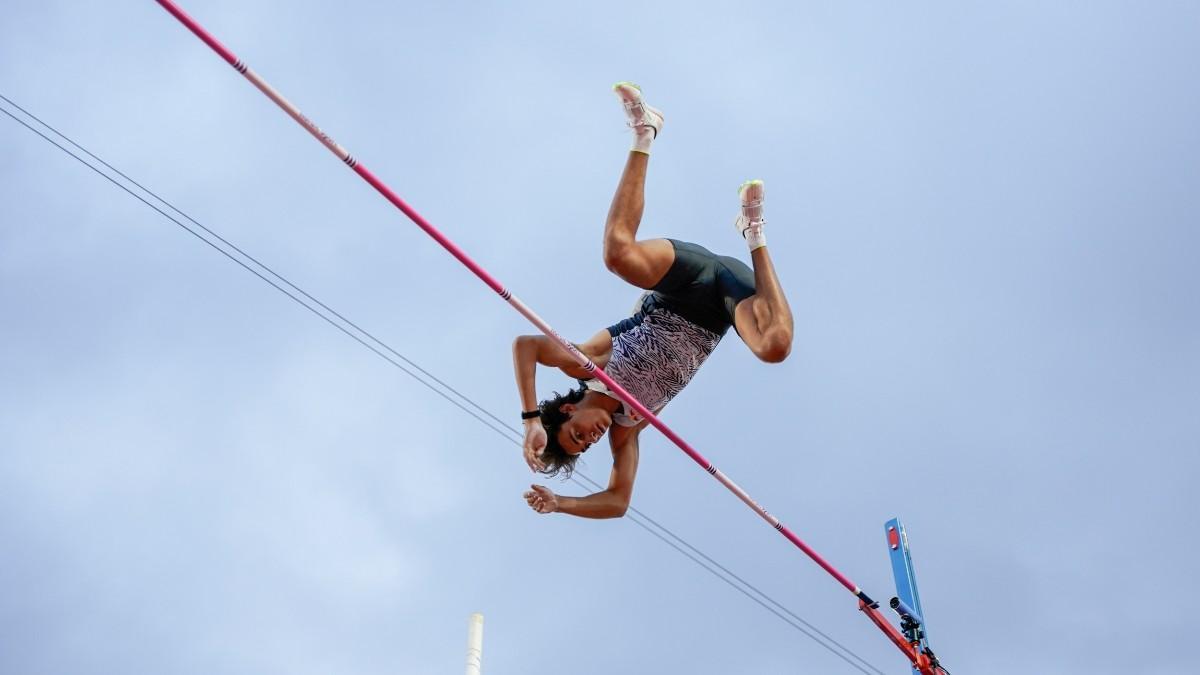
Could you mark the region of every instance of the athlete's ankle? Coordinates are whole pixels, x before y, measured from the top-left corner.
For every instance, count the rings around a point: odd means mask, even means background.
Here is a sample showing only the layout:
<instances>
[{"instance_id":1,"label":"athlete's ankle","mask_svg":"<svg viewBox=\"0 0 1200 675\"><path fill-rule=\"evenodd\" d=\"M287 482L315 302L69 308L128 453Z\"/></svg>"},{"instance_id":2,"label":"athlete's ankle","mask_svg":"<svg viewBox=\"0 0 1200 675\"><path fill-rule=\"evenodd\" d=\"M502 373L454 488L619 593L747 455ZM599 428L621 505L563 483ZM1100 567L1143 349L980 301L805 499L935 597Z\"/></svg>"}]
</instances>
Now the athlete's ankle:
<instances>
[{"instance_id":1,"label":"athlete's ankle","mask_svg":"<svg viewBox=\"0 0 1200 675\"><path fill-rule=\"evenodd\" d=\"M634 139L631 148L631 152L637 152L649 155L652 144L656 137L656 131L650 127L633 128Z\"/></svg>"}]
</instances>

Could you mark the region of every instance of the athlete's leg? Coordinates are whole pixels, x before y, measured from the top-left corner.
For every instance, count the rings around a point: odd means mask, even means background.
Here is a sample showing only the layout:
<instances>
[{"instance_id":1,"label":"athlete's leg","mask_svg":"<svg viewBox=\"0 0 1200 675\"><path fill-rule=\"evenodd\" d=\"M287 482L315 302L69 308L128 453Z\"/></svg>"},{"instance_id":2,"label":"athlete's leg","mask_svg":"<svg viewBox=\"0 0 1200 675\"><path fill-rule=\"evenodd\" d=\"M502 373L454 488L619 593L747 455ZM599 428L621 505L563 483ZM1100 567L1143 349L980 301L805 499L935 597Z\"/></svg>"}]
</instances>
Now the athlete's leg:
<instances>
[{"instance_id":1,"label":"athlete's leg","mask_svg":"<svg viewBox=\"0 0 1200 675\"><path fill-rule=\"evenodd\" d=\"M627 282L644 289L652 288L669 270L674 259L674 250L669 241L662 239L638 241L636 236L644 208L644 188L651 144L662 127L663 117L660 112L646 105L642 99L640 89L630 83L622 82L614 86L614 91L622 102L634 135L634 143L612 202L605 227L603 254L606 267Z\"/></svg>"},{"instance_id":2,"label":"athlete's leg","mask_svg":"<svg viewBox=\"0 0 1200 675\"><path fill-rule=\"evenodd\" d=\"M741 301L735 308L735 326L742 339L757 357L766 362L775 363L783 361L790 353L794 330L792 314L766 247L762 246L751 252L755 281L755 294Z\"/></svg>"},{"instance_id":3,"label":"athlete's leg","mask_svg":"<svg viewBox=\"0 0 1200 675\"><path fill-rule=\"evenodd\" d=\"M611 205L605 228L603 254L606 267L629 283L643 289L652 288L666 274L674 260L674 250L669 241L662 239L639 241L635 237L642 217L644 205L644 185L649 155L636 151L631 151Z\"/></svg>"},{"instance_id":4,"label":"athlete's leg","mask_svg":"<svg viewBox=\"0 0 1200 675\"><path fill-rule=\"evenodd\" d=\"M735 308L734 316L735 326L743 340L762 361L774 363L784 360L790 352L793 335L793 318L766 246L763 212L764 190L762 180L745 182L739 189L742 212L735 225L746 240L750 249L755 279L755 294L742 300Z\"/></svg>"}]
</instances>

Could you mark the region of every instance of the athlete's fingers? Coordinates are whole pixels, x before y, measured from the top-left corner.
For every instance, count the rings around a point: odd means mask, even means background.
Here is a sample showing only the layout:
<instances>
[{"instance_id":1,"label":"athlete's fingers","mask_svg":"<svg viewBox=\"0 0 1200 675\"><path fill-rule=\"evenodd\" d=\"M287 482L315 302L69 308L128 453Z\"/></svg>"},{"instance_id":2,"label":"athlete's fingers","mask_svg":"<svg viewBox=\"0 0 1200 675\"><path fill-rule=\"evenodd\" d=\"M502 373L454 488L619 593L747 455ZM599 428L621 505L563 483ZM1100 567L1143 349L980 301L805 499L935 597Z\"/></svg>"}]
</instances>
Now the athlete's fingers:
<instances>
[{"instance_id":1,"label":"athlete's fingers","mask_svg":"<svg viewBox=\"0 0 1200 675\"><path fill-rule=\"evenodd\" d=\"M526 447L525 460L532 471L536 472L540 470L544 467L531 448Z\"/></svg>"},{"instance_id":2,"label":"athlete's fingers","mask_svg":"<svg viewBox=\"0 0 1200 675\"><path fill-rule=\"evenodd\" d=\"M542 509L544 502L541 486L535 485L531 485L531 490L527 493L530 505L539 512L542 512Z\"/></svg>"},{"instance_id":3,"label":"athlete's fingers","mask_svg":"<svg viewBox=\"0 0 1200 675\"><path fill-rule=\"evenodd\" d=\"M529 467L534 471L540 471L546 467L540 458L540 452L534 449L532 445L526 444L524 447L524 457Z\"/></svg>"}]
</instances>

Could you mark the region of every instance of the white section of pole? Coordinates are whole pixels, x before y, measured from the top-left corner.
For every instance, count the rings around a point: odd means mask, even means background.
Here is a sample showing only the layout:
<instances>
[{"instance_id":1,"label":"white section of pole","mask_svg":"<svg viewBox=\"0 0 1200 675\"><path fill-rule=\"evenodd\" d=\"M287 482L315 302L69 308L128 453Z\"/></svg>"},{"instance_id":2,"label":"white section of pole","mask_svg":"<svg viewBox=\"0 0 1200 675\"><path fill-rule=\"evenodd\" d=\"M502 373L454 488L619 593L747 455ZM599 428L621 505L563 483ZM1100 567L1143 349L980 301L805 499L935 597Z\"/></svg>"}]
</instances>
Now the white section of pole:
<instances>
[{"instance_id":1,"label":"white section of pole","mask_svg":"<svg viewBox=\"0 0 1200 675\"><path fill-rule=\"evenodd\" d=\"M483 624L483 614L474 612L469 619L468 641L466 661L466 675L481 675Z\"/></svg>"}]
</instances>

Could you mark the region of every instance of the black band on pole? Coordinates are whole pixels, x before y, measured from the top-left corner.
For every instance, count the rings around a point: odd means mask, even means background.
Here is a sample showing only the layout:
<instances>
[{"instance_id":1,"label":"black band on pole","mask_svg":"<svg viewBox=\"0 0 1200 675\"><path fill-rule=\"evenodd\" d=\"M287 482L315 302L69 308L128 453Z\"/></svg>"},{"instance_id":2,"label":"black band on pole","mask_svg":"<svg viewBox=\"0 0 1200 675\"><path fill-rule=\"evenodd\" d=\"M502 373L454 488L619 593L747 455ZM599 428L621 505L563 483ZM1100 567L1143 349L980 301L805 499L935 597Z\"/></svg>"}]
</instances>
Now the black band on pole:
<instances>
[{"instance_id":1,"label":"black band on pole","mask_svg":"<svg viewBox=\"0 0 1200 675\"><path fill-rule=\"evenodd\" d=\"M866 595L864 591L860 590L855 594L862 602L873 609L876 609L880 606L868 596Z\"/></svg>"}]
</instances>

